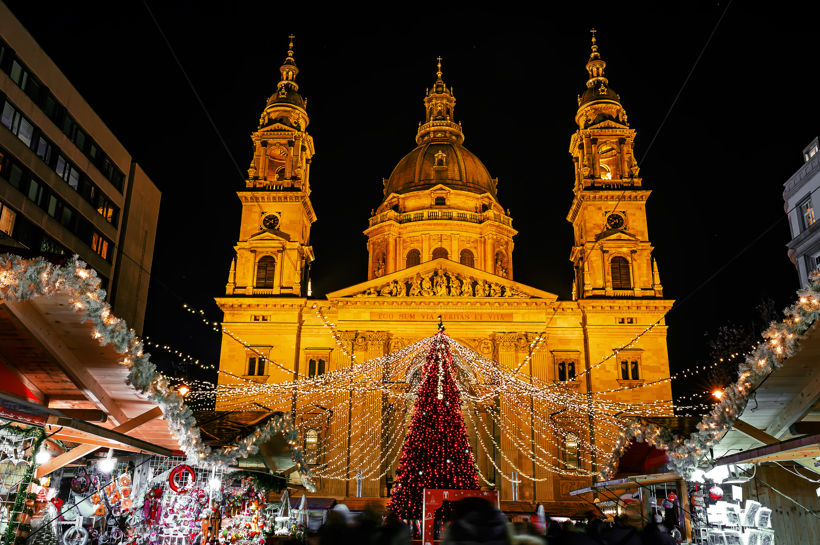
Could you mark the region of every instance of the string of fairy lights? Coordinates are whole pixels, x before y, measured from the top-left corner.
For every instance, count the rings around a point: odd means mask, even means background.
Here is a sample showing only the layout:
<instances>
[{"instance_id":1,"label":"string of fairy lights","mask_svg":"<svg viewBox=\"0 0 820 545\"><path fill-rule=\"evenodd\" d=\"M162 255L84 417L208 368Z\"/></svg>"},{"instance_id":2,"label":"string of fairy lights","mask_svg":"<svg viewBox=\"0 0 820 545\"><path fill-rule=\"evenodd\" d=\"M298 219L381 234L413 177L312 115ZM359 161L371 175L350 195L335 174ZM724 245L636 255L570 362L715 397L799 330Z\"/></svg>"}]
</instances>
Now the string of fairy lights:
<instances>
[{"instance_id":1,"label":"string of fairy lights","mask_svg":"<svg viewBox=\"0 0 820 545\"><path fill-rule=\"evenodd\" d=\"M589 393L578 388L578 379L618 357L619 353L633 347L663 321L661 317L592 365L576 373L574 384L528 375L522 372L546 343L547 329L528 339L526 356L513 367L504 366L449 338L464 414L474 430L484 465L474 460L481 479L490 485L486 475L491 466L498 475L512 483L512 471L533 482L549 480L535 469L566 476L589 476L596 464L605 464L629 420L635 417L670 416L673 412L672 400L633 402L611 399L615 393L642 388L651 388L709 371L745 354L736 353L706 365L696 365L655 381L639 381ZM359 471L365 480L379 480L394 471L399 458L419 380L419 375L433 338L423 339L382 356L360 362L353 348L353 340L344 338L319 304L312 305L313 312L330 333L343 358L350 362L313 377L297 376L296 372L267 357L236 333L208 319L203 311L184 304L185 309L207 326L239 343L246 351L296 379L262 384L146 338L146 346L167 352L185 364L223 376L216 385L205 380L185 381L190 390L187 401L191 407L205 408L217 401L223 410L294 410L302 416L298 424L301 441L309 430L322 430L310 455L317 463L311 467L313 474L322 479L346 480ZM678 401L692 400L691 405L677 404L676 409L697 411L712 407L700 393L677 397ZM330 415L351 414L351 422L339 419L332 426L323 414L307 415L302 410L319 405ZM385 422L379 403L396 411ZM589 418L595 420L595 440L587 436ZM533 465L529 472L518 466L523 458ZM490 429L490 422L504 440L498 441ZM575 466L568 463L569 457L585 463Z\"/></svg>"}]
</instances>

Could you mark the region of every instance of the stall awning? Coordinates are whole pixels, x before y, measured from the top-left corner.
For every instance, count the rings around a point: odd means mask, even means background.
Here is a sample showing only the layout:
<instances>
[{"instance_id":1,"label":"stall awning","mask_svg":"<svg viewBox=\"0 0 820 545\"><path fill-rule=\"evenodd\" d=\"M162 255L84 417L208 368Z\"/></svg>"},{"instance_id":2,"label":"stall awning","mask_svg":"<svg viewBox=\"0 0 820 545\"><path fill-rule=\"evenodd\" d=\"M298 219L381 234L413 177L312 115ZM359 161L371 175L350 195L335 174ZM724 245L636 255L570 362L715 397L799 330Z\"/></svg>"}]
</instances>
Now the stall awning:
<instances>
[{"instance_id":1,"label":"stall awning","mask_svg":"<svg viewBox=\"0 0 820 545\"><path fill-rule=\"evenodd\" d=\"M769 445L722 457L715 461L716 465L789 461L810 458L820 457L820 433L788 440Z\"/></svg>"},{"instance_id":2,"label":"stall awning","mask_svg":"<svg viewBox=\"0 0 820 545\"><path fill-rule=\"evenodd\" d=\"M570 496L576 496L601 490L625 490L637 488L650 485L676 481L681 479L681 476L676 473L669 472L664 473L645 475L638 475L629 477L597 482L590 486L575 490L570 492Z\"/></svg>"}]
</instances>

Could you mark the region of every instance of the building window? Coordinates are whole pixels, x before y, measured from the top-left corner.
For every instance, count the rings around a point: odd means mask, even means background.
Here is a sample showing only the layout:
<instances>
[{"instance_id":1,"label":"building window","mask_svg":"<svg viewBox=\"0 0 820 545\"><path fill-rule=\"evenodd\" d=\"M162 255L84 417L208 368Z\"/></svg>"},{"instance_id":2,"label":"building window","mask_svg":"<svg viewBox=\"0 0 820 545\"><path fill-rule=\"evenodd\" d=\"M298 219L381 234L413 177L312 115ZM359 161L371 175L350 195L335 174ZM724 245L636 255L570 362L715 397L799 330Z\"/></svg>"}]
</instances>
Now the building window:
<instances>
[{"instance_id":1,"label":"building window","mask_svg":"<svg viewBox=\"0 0 820 545\"><path fill-rule=\"evenodd\" d=\"M612 175L611 170L606 164L601 163L600 166L600 176L602 180L610 180L612 179Z\"/></svg>"},{"instance_id":2,"label":"building window","mask_svg":"<svg viewBox=\"0 0 820 545\"><path fill-rule=\"evenodd\" d=\"M818 151L818 144L816 143L812 143L804 152L804 162L808 162Z\"/></svg>"},{"instance_id":3,"label":"building window","mask_svg":"<svg viewBox=\"0 0 820 545\"><path fill-rule=\"evenodd\" d=\"M572 360L559 360L556 365L556 376L559 381L576 381L576 361Z\"/></svg>"},{"instance_id":4,"label":"building window","mask_svg":"<svg viewBox=\"0 0 820 545\"><path fill-rule=\"evenodd\" d=\"M612 257L610 264L611 269L612 289L632 289L628 259L620 256Z\"/></svg>"},{"instance_id":5,"label":"building window","mask_svg":"<svg viewBox=\"0 0 820 545\"><path fill-rule=\"evenodd\" d=\"M565 435L562 448L565 468L569 469L578 469L580 466L580 452L578 436L570 432Z\"/></svg>"},{"instance_id":6,"label":"building window","mask_svg":"<svg viewBox=\"0 0 820 545\"><path fill-rule=\"evenodd\" d=\"M4 205L5 204L0 203L0 231L7 234L7 235L12 236L14 226L14 222L16 218L16 213L11 209Z\"/></svg>"},{"instance_id":7,"label":"building window","mask_svg":"<svg viewBox=\"0 0 820 545\"><path fill-rule=\"evenodd\" d=\"M273 288L274 284L275 260L272 256L264 256L257 263L255 288Z\"/></svg>"},{"instance_id":8,"label":"building window","mask_svg":"<svg viewBox=\"0 0 820 545\"><path fill-rule=\"evenodd\" d=\"M406 268L412 267L420 264L421 258L420 251L417 249L411 249L406 256Z\"/></svg>"},{"instance_id":9,"label":"building window","mask_svg":"<svg viewBox=\"0 0 820 545\"><path fill-rule=\"evenodd\" d=\"M325 370L326 364L324 359L316 359L310 358L308 366L308 377L311 378L324 374Z\"/></svg>"},{"instance_id":10,"label":"building window","mask_svg":"<svg viewBox=\"0 0 820 545\"><path fill-rule=\"evenodd\" d=\"M638 355L626 358L621 358L620 363L620 376L621 380L640 380L640 365L639 358Z\"/></svg>"},{"instance_id":11,"label":"building window","mask_svg":"<svg viewBox=\"0 0 820 545\"><path fill-rule=\"evenodd\" d=\"M438 196L440 197L435 197L434 205L437 206L445 206L446 204L446 198L442 196Z\"/></svg>"},{"instance_id":12,"label":"building window","mask_svg":"<svg viewBox=\"0 0 820 545\"><path fill-rule=\"evenodd\" d=\"M247 376L263 376L265 373L265 359L262 357L256 356L252 356L248 358L248 363Z\"/></svg>"},{"instance_id":13,"label":"building window","mask_svg":"<svg viewBox=\"0 0 820 545\"><path fill-rule=\"evenodd\" d=\"M313 429L308 429L305 434L305 459L308 464L316 464L318 457L318 443L319 435L317 430Z\"/></svg>"},{"instance_id":14,"label":"building window","mask_svg":"<svg viewBox=\"0 0 820 545\"><path fill-rule=\"evenodd\" d=\"M467 249L463 249L460 254L460 263L470 267L474 267L474 256L473 252Z\"/></svg>"},{"instance_id":15,"label":"building window","mask_svg":"<svg viewBox=\"0 0 820 545\"><path fill-rule=\"evenodd\" d=\"M811 197L808 197L799 204L799 208L801 216L802 228L806 229L812 225L815 221L815 215L811 201Z\"/></svg>"},{"instance_id":16,"label":"building window","mask_svg":"<svg viewBox=\"0 0 820 545\"><path fill-rule=\"evenodd\" d=\"M96 232L95 231L92 235L91 247L93 251L99 255L104 259L109 260L109 242L103 236Z\"/></svg>"},{"instance_id":17,"label":"building window","mask_svg":"<svg viewBox=\"0 0 820 545\"><path fill-rule=\"evenodd\" d=\"M442 258L447 259L448 259L448 252L445 248L439 247L435 249L434 249L432 253L432 258L433 260Z\"/></svg>"},{"instance_id":18,"label":"building window","mask_svg":"<svg viewBox=\"0 0 820 545\"><path fill-rule=\"evenodd\" d=\"M252 321L257 322L266 322L270 321L270 316L268 315L253 315L252 317Z\"/></svg>"}]
</instances>

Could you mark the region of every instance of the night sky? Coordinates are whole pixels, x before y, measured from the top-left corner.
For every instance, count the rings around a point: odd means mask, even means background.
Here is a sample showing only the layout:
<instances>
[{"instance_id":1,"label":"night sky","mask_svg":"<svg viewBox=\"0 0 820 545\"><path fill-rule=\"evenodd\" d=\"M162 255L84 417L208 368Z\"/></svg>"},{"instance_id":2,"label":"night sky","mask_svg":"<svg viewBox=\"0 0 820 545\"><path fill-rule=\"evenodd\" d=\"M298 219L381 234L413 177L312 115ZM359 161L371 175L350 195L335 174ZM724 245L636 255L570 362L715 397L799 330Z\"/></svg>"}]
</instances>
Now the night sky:
<instances>
[{"instance_id":1,"label":"night sky","mask_svg":"<svg viewBox=\"0 0 820 545\"><path fill-rule=\"evenodd\" d=\"M463 123L467 145L499 180L499 202L510 209L515 229L514 279L569 299L571 284L571 225L565 220L572 198L573 173L568 148L589 52L589 28L596 28L610 86L619 93L637 135L636 150L645 187L654 190L647 209L650 234L666 295L679 301L668 317L672 370L706 361L705 333L724 323L747 323L761 299L771 297L780 309L792 300L798 279L784 247L790 237L783 208L783 183L802 165L801 150L818 134L816 14L776 8L774 4L684 2L672 8L656 2L639 8L599 9L585 2L582 9L542 7L540 11L456 9L418 2L388 17L386 2L381 9L319 8L318 4L222 2L147 2L184 69L183 74L143 2L39 3L7 0L8 5L141 165L163 193L145 333L206 361L217 361L220 336L183 311L182 302L204 308L211 321L222 319L212 298L223 294L239 222L240 204L234 192L242 188L252 153L250 135L278 79L290 32L296 33L295 56L317 150L311 170L312 200L318 217L311 234L317 259L311 268L314 294L323 294L367 279L364 229L370 212L382 199L382 179L413 146L425 89L434 82L435 56L443 56L444 80L456 90L456 119Z\"/></svg>"}]
</instances>

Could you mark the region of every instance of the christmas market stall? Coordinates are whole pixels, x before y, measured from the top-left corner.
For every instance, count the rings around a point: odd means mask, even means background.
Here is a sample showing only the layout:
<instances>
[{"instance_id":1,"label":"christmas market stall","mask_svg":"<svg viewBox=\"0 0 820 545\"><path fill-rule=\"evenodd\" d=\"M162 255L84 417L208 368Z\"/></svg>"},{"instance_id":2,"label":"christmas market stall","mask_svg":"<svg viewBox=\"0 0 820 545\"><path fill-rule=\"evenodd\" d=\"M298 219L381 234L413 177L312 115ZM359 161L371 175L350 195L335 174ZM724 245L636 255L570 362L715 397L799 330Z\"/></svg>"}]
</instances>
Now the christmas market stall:
<instances>
[{"instance_id":1,"label":"christmas market stall","mask_svg":"<svg viewBox=\"0 0 820 545\"><path fill-rule=\"evenodd\" d=\"M0 255L0 487L0 527L3 545L41 544L46 545L189 545L193 543L221 542L259 545L273 534L275 512L267 501L273 494L248 476L225 477L225 471L258 450L257 445L283 433L297 471L304 470L303 483L311 483L297 448L290 448L294 432L287 415L271 414L251 433L220 449L211 449L203 440L193 414L175 387L151 363L142 343L122 320L113 315L95 273L75 258L61 263Z\"/></svg>"},{"instance_id":2,"label":"christmas market stall","mask_svg":"<svg viewBox=\"0 0 820 545\"><path fill-rule=\"evenodd\" d=\"M784 310L784 318L772 322L760 342L743 355L734 382L714 391L715 403L690 434L680 434L647 418L637 417L627 424L615 446L614 454L602 474L609 479L616 473L618 460L632 442L642 442L667 452L670 468L693 486L702 488L692 498L692 538L699 543L778 544L795 545L820 541L820 504L816 492L820 477L816 471L816 461L819 457L817 416L820 412L820 339L816 331L820 308L820 271L810 275L809 286L798 291L797 301Z\"/></svg>"}]
</instances>

